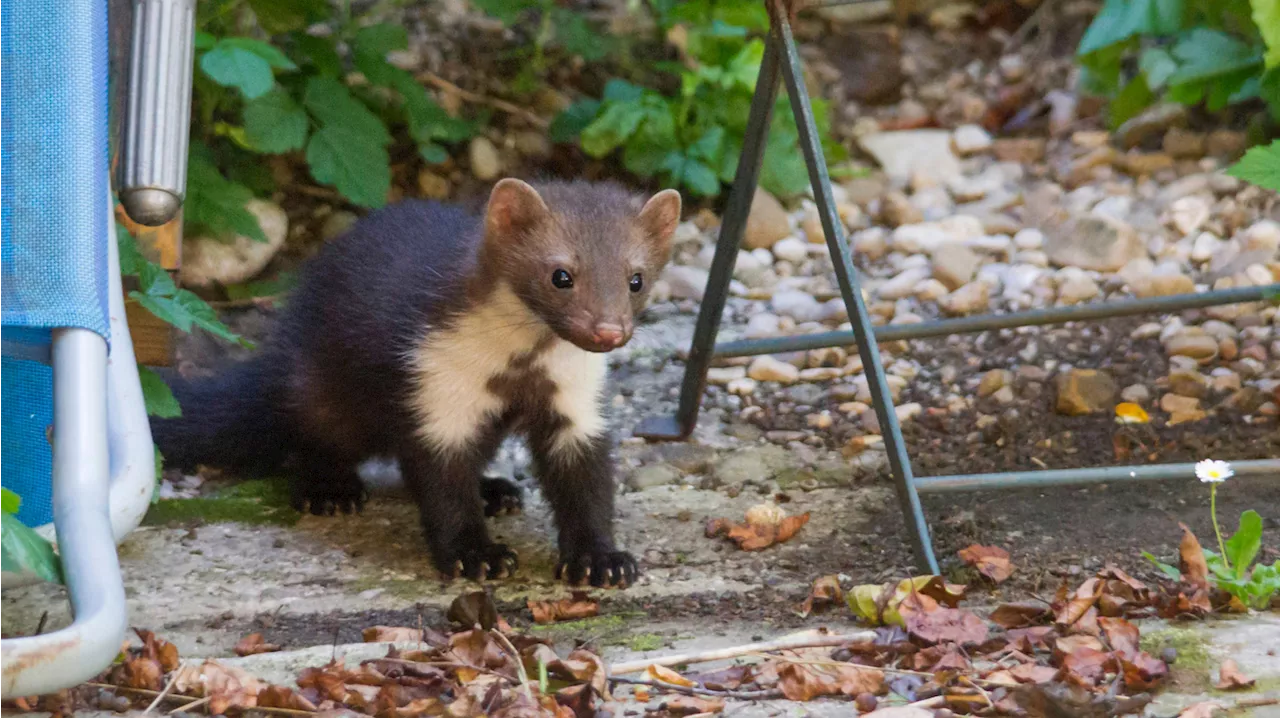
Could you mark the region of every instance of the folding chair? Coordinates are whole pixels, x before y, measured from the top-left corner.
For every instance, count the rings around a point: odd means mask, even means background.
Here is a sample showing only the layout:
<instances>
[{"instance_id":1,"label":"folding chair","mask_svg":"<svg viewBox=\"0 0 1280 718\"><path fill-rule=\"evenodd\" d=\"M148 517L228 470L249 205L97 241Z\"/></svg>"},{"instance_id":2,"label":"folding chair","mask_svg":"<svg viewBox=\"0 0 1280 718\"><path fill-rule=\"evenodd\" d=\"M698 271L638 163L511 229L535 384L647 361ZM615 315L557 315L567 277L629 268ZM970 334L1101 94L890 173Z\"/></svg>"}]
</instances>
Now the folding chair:
<instances>
[{"instance_id":1,"label":"folding chair","mask_svg":"<svg viewBox=\"0 0 1280 718\"><path fill-rule=\"evenodd\" d=\"M125 597L115 544L138 525L150 502L156 481L154 452L125 313L109 177L108 0L16 1L4 2L0 11L3 87L2 154L2 269L0 300L3 328L3 420L0 456L4 485L24 499L17 518L57 544L74 619L72 625L50 633L2 641L3 695L10 697L45 694L83 683L105 669L118 654L127 626ZM130 138L126 143L125 196L148 224L171 218L180 206L183 192L190 90L193 0L137 0L134 8ZM4 588L35 582L33 575L5 571Z\"/></svg>"}]
</instances>

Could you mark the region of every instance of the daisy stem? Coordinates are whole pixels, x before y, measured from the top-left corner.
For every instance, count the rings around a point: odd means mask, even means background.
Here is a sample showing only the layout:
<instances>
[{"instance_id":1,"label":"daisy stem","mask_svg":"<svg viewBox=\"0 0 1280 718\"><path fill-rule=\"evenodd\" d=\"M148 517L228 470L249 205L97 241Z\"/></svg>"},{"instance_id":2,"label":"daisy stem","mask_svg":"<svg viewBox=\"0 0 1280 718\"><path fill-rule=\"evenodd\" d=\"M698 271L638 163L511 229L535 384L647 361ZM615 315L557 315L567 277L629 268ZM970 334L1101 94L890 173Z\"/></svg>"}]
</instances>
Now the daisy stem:
<instances>
[{"instance_id":1,"label":"daisy stem","mask_svg":"<svg viewBox=\"0 0 1280 718\"><path fill-rule=\"evenodd\" d=\"M1217 484L1211 484L1211 514L1212 522L1220 553L1224 565L1229 569L1231 568L1224 546L1220 529L1216 514L1216 494Z\"/></svg>"}]
</instances>

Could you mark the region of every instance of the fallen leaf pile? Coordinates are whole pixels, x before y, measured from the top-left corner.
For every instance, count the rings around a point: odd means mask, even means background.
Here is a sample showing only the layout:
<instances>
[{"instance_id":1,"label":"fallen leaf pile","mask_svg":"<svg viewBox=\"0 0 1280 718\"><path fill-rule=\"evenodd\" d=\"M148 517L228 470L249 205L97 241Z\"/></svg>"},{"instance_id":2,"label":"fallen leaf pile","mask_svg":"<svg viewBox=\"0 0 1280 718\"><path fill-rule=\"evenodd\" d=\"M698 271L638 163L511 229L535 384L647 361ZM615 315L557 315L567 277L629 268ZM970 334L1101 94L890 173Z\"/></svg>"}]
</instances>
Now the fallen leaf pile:
<instances>
[{"instance_id":1,"label":"fallen leaf pile","mask_svg":"<svg viewBox=\"0 0 1280 718\"><path fill-rule=\"evenodd\" d=\"M583 591L574 591L570 598L553 601L535 601L531 599L527 601L527 605L531 612L536 623L542 624L593 617L599 615L599 602L589 598L587 593Z\"/></svg>"},{"instance_id":2,"label":"fallen leaf pile","mask_svg":"<svg viewBox=\"0 0 1280 718\"><path fill-rule=\"evenodd\" d=\"M747 511L744 524L736 524L727 519L722 518L710 520L706 526L705 533L708 538L723 537L733 540L743 551L757 551L791 539L810 519L809 512L795 516L788 516L782 508L772 504L760 504Z\"/></svg>"},{"instance_id":3,"label":"fallen leaf pile","mask_svg":"<svg viewBox=\"0 0 1280 718\"><path fill-rule=\"evenodd\" d=\"M983 546L975 544L959 551L959 557L967 564L974 567L981 574L996 583L1000 583L1006 580L1012 575L1014 568L1007 550L993 546Z\"/></svg>"}]
</instances>

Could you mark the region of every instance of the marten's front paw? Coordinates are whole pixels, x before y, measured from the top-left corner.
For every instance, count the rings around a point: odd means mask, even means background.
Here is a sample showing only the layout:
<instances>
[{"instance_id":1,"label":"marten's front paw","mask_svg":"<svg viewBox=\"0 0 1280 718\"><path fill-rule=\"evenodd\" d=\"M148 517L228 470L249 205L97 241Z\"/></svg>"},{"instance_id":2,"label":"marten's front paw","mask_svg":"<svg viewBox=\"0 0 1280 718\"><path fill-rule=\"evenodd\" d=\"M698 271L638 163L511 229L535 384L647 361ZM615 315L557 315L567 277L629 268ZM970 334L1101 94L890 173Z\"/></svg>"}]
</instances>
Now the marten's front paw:
<instances>
[{"instance_id":1,"label":"marten's front paw","mask_svg":"<svg viewBox=\"0 0 1280 718\"><path fill-rule=\"evenodd\" d=\"M327 515L331 516L340 511L345 514L349 514L360 511L368 497L368 491L358 482L338 485L332 484L303 484L299 481L291 489L291 507L300 512L310 511L315 516Z\"/></svg>"},{"instance_id":2,"label":"marten's front paw","mask_svg":"<svg viewBox=\"0 0 1280 718\"><path fill-rule=\"evenodd\" d=\"M637 561L630 553L623 551L606 551L582 553L562 558L557 565L555 575L557 579L563 578L573 585L578 585L587 579L593 587L611 586L622 588L633 585L640 571Z\"/></svg>"},{"instance_id":3,"label":"marten's front paw","mask_svg":"<svg viewBox=\"0 0 1280 718\"><path fill-rule=\"evenodd\" d=\"M481 480L481 494L485 504L484 513L486 517L492 517L501 514L516 514L521 512L523 508L522 490L513 482L503 478L485 477Z\"/></svg>"},{"instance_id":4,"label":"marten's front paw","mask_svg":"<svg viewBox=\"0 0 1280 718\"><path fill-rule=\"evenodd\" d=\"M472 580L505 578L513 575L518 567L518 555L504 544L492 543L477 548L462 551L457 558L442 568L449 578L464 577Z\"/></svg>"}]
</instances>

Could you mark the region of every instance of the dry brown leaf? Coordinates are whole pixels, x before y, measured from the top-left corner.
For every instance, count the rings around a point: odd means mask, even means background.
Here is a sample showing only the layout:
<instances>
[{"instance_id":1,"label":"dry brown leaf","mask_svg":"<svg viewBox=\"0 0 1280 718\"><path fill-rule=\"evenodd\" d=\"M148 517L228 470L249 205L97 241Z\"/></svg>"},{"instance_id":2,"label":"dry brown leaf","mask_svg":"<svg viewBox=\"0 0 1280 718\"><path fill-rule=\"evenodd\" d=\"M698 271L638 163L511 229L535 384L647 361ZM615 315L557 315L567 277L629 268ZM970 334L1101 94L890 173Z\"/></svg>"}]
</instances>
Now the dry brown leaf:
<instances>
[{"instance_id":1,"label":"dry brown leaf","mask_svg":"<svg viewBox=\"0 0 1280 718\"><path fill-rule=\"evenodd\" d=\"M257 706L264 707L281 708L313 712L317 710L316 706L304 697L298 694L291 689L286 687L271 685L262 689L257 695Z\"/></svg>"},{"instance_id":2,"label":"dry brown leaf","mask_svg":"<svg viewBox=\"0 0 1280 718\"><path fill-rule=\"evenodd\" d=\"M1216 715L1227 712L1222 705L1212 701L1205 701L1193 704L1185 708L1178 714L1178 718L1212 718Z\"/></svg>"},{"instance_id":3,"label":"dry brown leaf","mask_svg":"<svg viewBox=\"0 0 1280 718\"><path fill-rule=\"evenodd\" d=\"M465 628L470 628L478 624L485 630L489 630L499 626L500 619L491 595L484 591L475 591L460 595L452 601L446 615L449 620L458 624Z\"/></svg>"},{"instance_id":4,"label":"dry brown leaf","mask_svg":"<svg viewBox=\"0 0 1280 718\"><path fill-rule=\"evenodd\" d=\"M1098 622L1110 648L1124 659L1130 660L1140 652L1139 644L1140 636L1137 626L1122 618L1099 618Z\"/></svg>"},{"instance_id":5,"label":"dry brown leaf","mask_svg":"<svg viewBox=\"0 0 1280 718\"><path fill-rule=\"evenodd\" d=\"M940 607L930 612L912 613L906 616L907 629L910 634L926 643L953 642L961 644L980 644L985 641L988 635L988 629L986 623L976 615L964 610Z\"/></svg>"},{"instance_id":6,"label":"dry brown leaf","mask_svg":"<svg viewBox=\"0 0 1280 718\"><path fill-rule=\"evenodd\" d=\"M753 682L753 666L749 664L740 664L716 671L697 674L691 679L696 683L713 690L735 690L747 683Z\"/></svg>"},{"instance_id":7,"label":"dry brown leaf","mask_svg":"<svg viewBox=\"0 0 1280 718\"><path fill-rule=\"evenodd\" d=\"M1236 662L1232 659L1225 659L1220 668L1218 681L1215 686L1221 690L1234 690L1248 688L1254 685L1255 679L1246 677L1240 670Z\"/></svg>"},{"instance_id":8,"label":"dry brown leaf","mask_svg":"<svg viewBox=\"0 0 1280 718\"><path fill-rule=\"evenodd\" d=\"M423 642L423 631L418 628L383 626L374 626L364 629L362 634L364 642L381 642L414 643Z\"/></svg>"},{"instance_id":9,"label":"dry brown leaf","mask_svg":"<svg viewBox=\"0 0 1280 718\"><path fill-rule=\"evenodd\" d=\"M686 687L697 687L696 683L682 676L678 673L668 668L655 664L650 664L646 670L646 674L649 680Z\"/></svg>"},{"instance_id":10,"label":"dry brown leaf","mask_svg":"<svg viewBox=\"0 0 1280 718\"><path fill-rule=\"evenodd\" d=\"M1145 652L1139 652L1131 657L1121 656L1117 653L1125 685L1132 691L1138 692L1151 690L1168 675L1168 668L1167 664Z\"/></svg>"},{"instance_id":11,"label":"dry brown leaf","mask_svg":"<svg viewBox=\"0 0 1280 718\"><path fill-rule=\"evenodd\" d=\"M241 639L234 648L235 655L243 657L246 656L279 651L281 648L279 645L266 643L261 633L252 633Z\"/></svg>"},{"instance_id":12,"label":"dry brown leaf","mask_svg":"<svg viewBox=\"0 0 1280 718\"><path fill-rule=\"evenodd\" d=\"M1067 627L1074 624L1096 603L1100 596L1104 585L1101 580L1095 577L1087 580L1072 594L1068 602L1058 610L1055 616L1055 621L1059 626Z\"/></svg>"},{"instance_id":13,"label":"dry brown leaf","mask_svg":"<svg viewBox=\"0 0 1280 718\"><path fill-rule=\"evenodd\" d=\"M779 679L778 686L788 700L805 701L822 696L842 694L851 697L864 693L880 694L884 688L884 675L882 671L872 668L856 667L852 664L825 666L813 666L791 663L784 663L777 668Z\"/></svg>"},{"instance_id":14,"label":"dry brown leaf","mask_svg":"<svg viewBox=\"0 0 1280 718\"><path fill-rule=\"evenodd\" d=\"M1114 659L1111 654L1088 647L1079 647L1063 659L1063 666L1064 679L1071 683L1088 688L1092 688L1100 683L1109 669L1114 666Z\"/></svg>"},{"instance_id":15,"label":"dry brown leaf","mask_svg":"<svg viewBox=\"0 0 1280 718\"><path fill-rule=\"evenodd\" d=\"M180 665L179 654L176 646L169 642L158 638L150 631L135 629L135 632L143 642L142 653L143 657L156 660L165 674L177 669Z\"/></svg>"},{"instance_id":16,"label":"dry brown leaf","mask_svg":"<svg viewBox=\"0 0 1280 718\"><path fill-rule=\"evenodd\" d=\"M1034 663L1024 663L1009 669L1008 673L1017 681L1021 683L1047 683L1053 681L1059 672L1056 668L1038 665Z\"/></svg>"},{"instance_id":17,"label":"dry brown leaf","mask_svg":"<svg viewBox=\"0 0 1280 718\"><path fill-rule=\"evenodd\" d=\"M340 659L336 659L322 667L312 667L304 669L299 675L296 682L300 688L315 690L322 699L326 699L341 703L348 701L348 688L346 684L348 673Z\"/></svg>"},{"instance_id":18,"label":"dry brown leaf","mask_svg":"<svg viewBox=\"0 0 1280 718\"><path fill-rule=\"evenodd\" d=\"M1183 581L1199 588L1208 588L1208 569L1201 545L1196 537L1185 524L1179 523L1184 532L1180 545L1180 566Z\"/></svg>"},{"instance_id":19,"label":"dry brown leaf","mask_svg":"<svg viewBox=\"0 0 1280 718\"><path fill-rule=\"evenodd\" d=\"M911 706L894 706L892 707L878 709L869 713L863 714L863 718L933 718L934 711Z\"/></svg>"},{"instance_id":20,"label":"dry brown leaf","mask_svg":"<svg viewBox=\"0 0 1280 718\"><path fill-rule=\"evenodd\" d=\"M1002 604L995 609L989 617L991 621L1005 629L1019 628L1034 625L1049 614L1049 608L1043 602L1035 601L1018 602Z\"/></svg>"},{"instance_id":21,"label":"dry brown leaf","mask_svg":"<svg viewBox=\"0 0 1280 718\"><path fill-rule=\"evenodd\" d=\"M1014 569L1007 551L995 546L985 546L974 544L959 551L958 555L965 563L974 567L982 574L996 583L1001 583L1010 577Z\"/></svg>"},{"instance_id":22,"label":"dry brown leaf","mask_svg":"<svg viewBox=\"0 0 1280 718\"><path fill-rule=\"evenodd\" d=\"M707 523L706 532L707 537L725 536L736 543L740 549L747 551L761 550L777 543L785 542L794 536L810 519L810 512L795 516L787 516L776 522L764 522L733 524L725 519L716 519ZM782 509L776 509L779 514Z\"/></svg>"},{"instance_id":23,"label":"dry brown leaf","mask_svg":"<svg viewBox=\"0 0 1280 718\"><path fill-rule=\"evenodd\" d=\"M705 698L694 696L678 696L665 701L664 705L667 712L672 715L683 716L699 714L710 714L723 712L726 701L722 698Z\"/></svg>"},{"instance_id":24,"label":"dry brown leaf","mask_svg":"<svg viewBox=\"0 0 1280 718\"><path fill-rule=\"evenodd\" d=\"M842 603L844 599L843 591L840 585L838 575L827 575L818 578L814 583L808 596L798 609L798 613L804 618L810 615L816 610L822 610L832 605Z\"/></svg>"},{"instance_id":25,"label":"dry brown leaf","mask_svg":"<svg viewBox=\"0 0 1280 718\"><path fill-rule=\"evenodd\" d=\"M131 657L125 659L119 671L118 677L115 682L120 685L130 688L157 691L161 689L163 671L158 660L144 657Z\"/></svg>"},{"instance_id":26,"label":"dry brown leaf","mask_svg":"<svg viewBox=\"0 0 1280 718\"><path fill-rule=\"evenodd\" d=\"M1054 627L1050 626L1035 626L1033 627L1009 630L1006 635L1010 646L1027 654L1031 653L1039 646L1049 647L1048 642L1050 638L1056 635Z\"/></svg>"},{"instance_id":27,"label":"dry brown leaf","mask_svg":"<svg viewBox=\"0 0 1280 718\"><path fill-rule=\"evenodd\" d=\"M1085 635L1072 635L1059 638L1054 642L1054 650L1060 655L1066 655L1072 653L1078 649L1084 647L1100 652L1106 651L1103 645L1096 637Z\"/></svg>"},{"instance_id":28,"label":"dry brown leaf","mask_svg":"<svg viewBox=\"0 0 1280 718\"><path fill-rule=\"evenodd\" d=\"M574 591L571 597L554 601L538 601L528 600L527 605L531 612L536 623L543 624L593 617L599 615L599 605L598 601L591 599L585 591Z\"/></svg>"},{"instance_id":29,"label":"dry brown leaf","mask_svg":"<svg viewBox=\"0 0 1280 718\"><path fill-rule=\"evenodd\" d=\"M456 633L449 637L449 656L466 665L489 669L496 669L505 666L513 660L486 631L473 629Z\"/></svg>"},{"instance_id":30,"label":"dry brown leaf","mask_svg":"<svg viewBox=\"0 0 1280 718\"><path fill-rule=\"evenodd\" d=\"M230 708L250 708L256 705L257 696L263 686L257 678L237 667L224 665L212 660L207 660L200 664L182 666L173 680L173 689L176 693L210 698L208 709L211 714L223 714Z\"/></svg>"}]
</instances>

